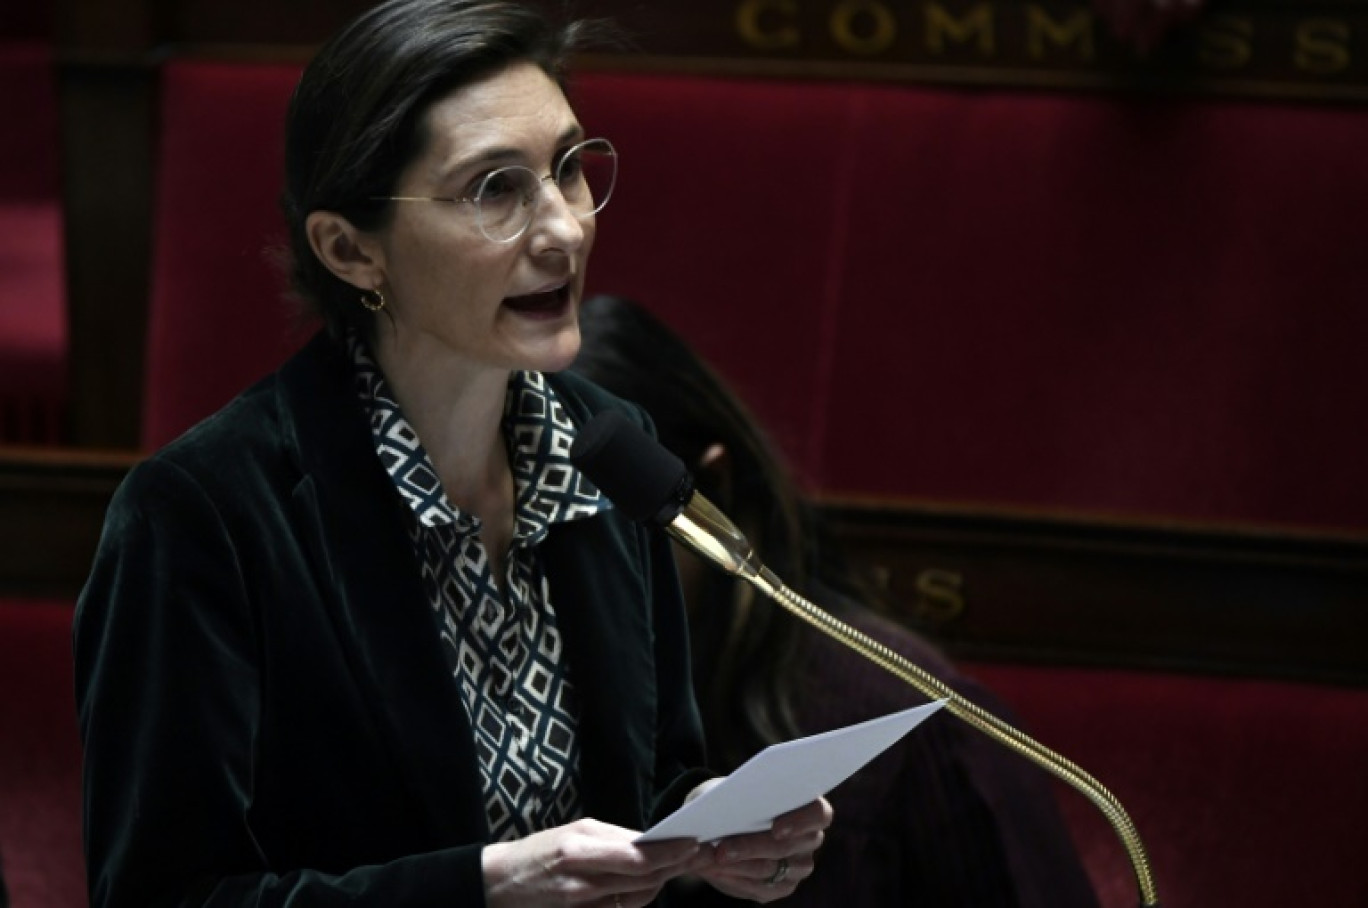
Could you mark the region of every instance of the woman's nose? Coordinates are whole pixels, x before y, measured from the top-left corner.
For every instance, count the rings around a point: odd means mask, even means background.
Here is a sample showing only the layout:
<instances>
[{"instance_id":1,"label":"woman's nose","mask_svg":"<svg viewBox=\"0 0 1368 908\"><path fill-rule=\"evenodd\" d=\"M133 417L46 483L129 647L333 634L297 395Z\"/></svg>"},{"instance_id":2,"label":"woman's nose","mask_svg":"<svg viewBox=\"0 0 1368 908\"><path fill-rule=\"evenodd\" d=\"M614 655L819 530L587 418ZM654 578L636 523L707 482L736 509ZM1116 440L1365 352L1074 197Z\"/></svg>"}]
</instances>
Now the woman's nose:
<instances>
[{"instance_id":1,"label":"woman's nose","mask_svg":"<svg viewBox=\"0 0 1368 908\"><path fill-rule=\"evenodd\" d=\"M558 248L568 251L576 251L584 242L587 220L592 220L592 215L586 219L579 218L566 199L555 180L548 177L539 184L536 204L529 229L532 234L533 249L544 248Z\"/></svg>"}]
</instances>

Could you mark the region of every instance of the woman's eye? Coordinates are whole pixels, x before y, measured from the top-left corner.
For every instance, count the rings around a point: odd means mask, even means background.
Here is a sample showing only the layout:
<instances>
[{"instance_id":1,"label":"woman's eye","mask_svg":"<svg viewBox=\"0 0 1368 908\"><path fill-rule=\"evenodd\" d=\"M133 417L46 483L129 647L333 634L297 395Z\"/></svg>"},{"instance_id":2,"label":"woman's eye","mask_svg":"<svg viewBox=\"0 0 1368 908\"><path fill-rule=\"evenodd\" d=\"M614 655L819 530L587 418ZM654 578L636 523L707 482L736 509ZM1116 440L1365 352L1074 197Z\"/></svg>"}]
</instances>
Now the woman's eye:
<instances>
[{"instance_id":1,"label":"woman's eye","mask_svg":"<svg viewBox=\"0 0 1368 908\"><path fill-rule=\"evenodd\" d=\"M495 171L486 176L480 183L476 196L481 199L495 199L515 193L517 189L516 180L510 173L503 171Z\"/></svg>"},{"instance_id":2,"label":"woman's eye","mask_svg":"<svg viewBox=\"0 0 1368 908\"><path fill-rule=\"evenodd\" d=\"M578 179L582 171L583 165L582 152L575 150L563 156L557 165L557 177L559 184Z\"/></svg>"}]
</instances>

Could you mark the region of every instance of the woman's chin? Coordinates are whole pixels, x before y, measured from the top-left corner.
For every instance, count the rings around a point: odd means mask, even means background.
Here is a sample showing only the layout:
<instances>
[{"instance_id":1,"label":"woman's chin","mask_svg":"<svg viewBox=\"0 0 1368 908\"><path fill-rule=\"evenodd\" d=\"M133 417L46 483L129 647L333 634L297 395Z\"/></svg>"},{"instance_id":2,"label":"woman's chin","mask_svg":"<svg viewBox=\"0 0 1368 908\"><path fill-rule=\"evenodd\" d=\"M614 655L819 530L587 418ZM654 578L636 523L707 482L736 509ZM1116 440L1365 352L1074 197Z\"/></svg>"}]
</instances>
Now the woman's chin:
<instances>
[{"instance_id":1,"label":"woman's chin","mask_svg":"<svg viewBox=\"0 0 1368 908\"><path fill-rule=\"evenodd\" d=\"M580 349L581 339L577 323L572 323L551 337L545 338L535 345L535 349L529 350L527 369L542 372L558 372L569 368L574 362Z\"/></svg>"}]
</instances>

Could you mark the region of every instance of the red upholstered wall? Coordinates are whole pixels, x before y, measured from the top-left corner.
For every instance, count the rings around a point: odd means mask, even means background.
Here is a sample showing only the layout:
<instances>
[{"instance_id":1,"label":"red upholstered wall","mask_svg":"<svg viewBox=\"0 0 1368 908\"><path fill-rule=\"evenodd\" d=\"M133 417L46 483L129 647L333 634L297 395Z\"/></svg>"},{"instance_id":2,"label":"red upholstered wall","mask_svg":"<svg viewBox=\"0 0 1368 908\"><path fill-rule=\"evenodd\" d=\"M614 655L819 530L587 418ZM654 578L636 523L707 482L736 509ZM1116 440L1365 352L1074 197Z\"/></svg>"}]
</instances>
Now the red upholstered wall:
<instances>
[{"instance_id":1,"label":"red upholstered wall","mask_svg":"<svg viewBox=\"0 0 1368 908\"><path fill-rule=\"evenodd\" d=\"M589 289L636 296L679 328L740 387L813 487L827 491L1197 520L1368 527L1368 487L1356 474L1368 457L1368 361L1357 354L1368 331L1368 271L1356 263L1368 206L1368 117L1348 108L853 84L592 73L577 79L573 98L589 131L612 137L622 154L620 189L601 219ZM159 445L266 370L297 343L262 249L279 236L280 122L297 68L178 62L166 66L145 443Z\"/></svg>"}]
</instances>

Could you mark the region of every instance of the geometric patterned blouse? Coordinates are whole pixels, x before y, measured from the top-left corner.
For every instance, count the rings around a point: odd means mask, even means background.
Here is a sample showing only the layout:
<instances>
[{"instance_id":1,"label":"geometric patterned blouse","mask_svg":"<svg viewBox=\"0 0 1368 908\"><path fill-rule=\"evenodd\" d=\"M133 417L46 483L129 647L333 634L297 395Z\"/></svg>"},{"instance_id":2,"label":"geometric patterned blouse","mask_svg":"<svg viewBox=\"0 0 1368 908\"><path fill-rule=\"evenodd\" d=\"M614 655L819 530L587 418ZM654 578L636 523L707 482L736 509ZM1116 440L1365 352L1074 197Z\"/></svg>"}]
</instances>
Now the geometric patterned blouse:
<instances>
[{"instance_id":1,"label":"geometric patterned blouse","mask_svg":"<svg viewBox=\"0 0 1368 908\"><path fill-rule=\"evenodd\" d=\"M538 547L552 524L590 516L612 506L567 460L576 429L539 372L514 372L510 377L502 425L515 481L515 527L502 586L495 581L476 517L452 506L421 443L401 412L380 370L358 337L350 342L359 396L368 413L376 452L412 516L410 533L447 660L474 733L492 841L509 841L580 818L583 812L579 790L578 708Z\"/></svg>"}]
</instances>

